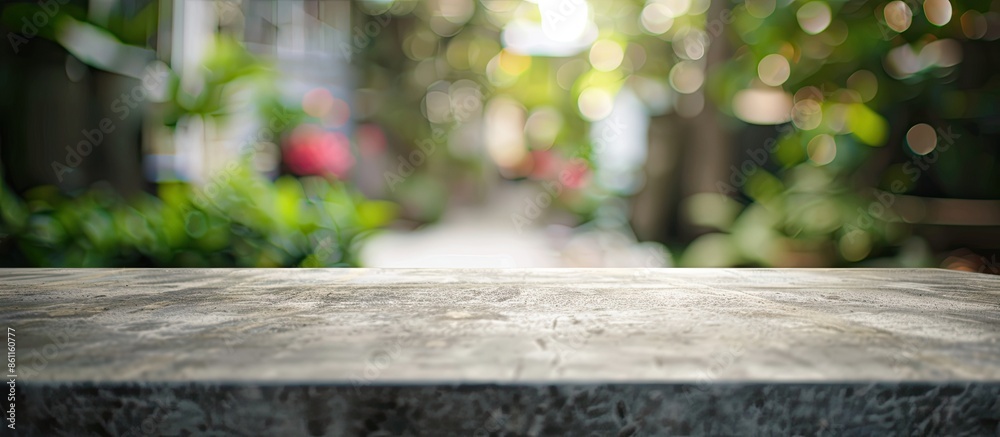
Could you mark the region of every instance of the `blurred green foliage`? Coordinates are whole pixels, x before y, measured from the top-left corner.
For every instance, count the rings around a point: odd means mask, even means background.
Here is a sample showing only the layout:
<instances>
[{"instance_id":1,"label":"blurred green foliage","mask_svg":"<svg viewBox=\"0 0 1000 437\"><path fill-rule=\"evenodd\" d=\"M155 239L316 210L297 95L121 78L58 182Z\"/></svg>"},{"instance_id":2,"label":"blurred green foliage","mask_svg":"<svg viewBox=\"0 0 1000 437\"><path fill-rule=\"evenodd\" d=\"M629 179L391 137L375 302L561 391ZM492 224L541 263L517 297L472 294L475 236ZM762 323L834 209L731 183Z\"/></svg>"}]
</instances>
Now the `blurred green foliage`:
<instances>
[{"instance_id":1,"label":"blurred green foliage","mask_svg":"<svg viewBox=\"0 0 1000 437\"><path fill-rule=\"evenodd\" d=\"M685 220L711 231L683 248L682 264L694 266L815 266L852 265L880 257L891 265L925 265L932 262L925 246L913 243L917 225L900 219L892 203L901 195L961 198L997 198L1000 194L1000 155L991 144L999 114L996 3L984 0L884 1L838 0L761 0L710 2L706 0L559 1L555 11L544 12L543 2L360 2L363 23L391 24L358 53L362 91L373 100L372 120L400 139L422 138L432 129L460 130L456 95L463 82L484 83L483 106L498 98L514 100L529 117L539 111L556 112L560 117L551 143L525 145L529 153L551 153L564 161L582 157L591 169L601 168L588 135L594 124L584 112L584 93L596 90L614 96L627 87L643 101L650 116L693 118L703 110L720 112L722 123L706 127L726 129L733 139L728 159L740 169L749 150L766 150L737 185L720 179L731 188L685 200ZM581 51L564 55L526 54L504 40L504 33L525 23L565 22L582 7L597 36ZM591 183L562 193L555 203L584 222L610 198L629 195ZM915 126L957 134L957 147L931 152L932 165L912 164L929 152L909 143L908 132ZM474 154L449 153L433 158L471 173L490 172ZM774 126L775 147L749 144L740 136L750 131L765 141L762 126ZM432 118L431 94L451 96L451 115ZM522 170L536 164L527 159L502 173L505 178L546 180ZM421 178L455 179L455 173L441 173L439 165L420 168ZM416 147L402 140L402 155ZM696 145L684 145L688 153L699 153Z\"/></svg>"},{"instance_id":2,"label":"blurred green foliage","mask_svg":"<svg viewBox=\"0 0 1000 437\"><path fill-rule=\"evenodd\" d=\"M161 184L156 195L144 194L132 199L123 199L109 187L98 185L77 196L71 197L60 194L54 187L41 187L31 190L21 199L5 186L0 187L0 244L4 245L0 265L27 265L53 267L149 266L168 267L274 267L282 266L333 267L358 266L357 249L367 236L393 219L396 212L395 204L368 200L343 183L316 177L299 179L287 176L273 182L242 165L232 165L201 189L182 183Z\"/></svg>"},{"instance_id":3,"label":"blurred green foliage","mask_svg":"<svg viewBox=\"0 0 1000 437\"><path fill-rule=\"evenodd\" d=\"M932 261L913 224L901 219L892 208L897 195L979 199L1000 197L1000 155L995 146L1000 95L996 1L979 0L946 1L766 0L711 2L707 0L560 0L554 20L562 22L584 4L594 37L577 50L559 54L526 53L503 38L513 25L545 23L541 1L444 0L440 1L353 1L351 60L358 69L351 117L356 126L377 127L390 170L432 140L436 150L419 163L409 162L413 174L388 189L405 217L418 224L439 219L460 186L469 199L488 190L483 182L502 178L541 185L557 181L561 171L583 161L578 185L563 187L551 207L583 224L600 208L636 192L603 186L590 175L602 166L590 132L620 91L632 91L652 119L724 130L731 137L729 159L742 183L720 180L728 188L683 199L683 219L705 231L687 246L679 246L683 266L841 266L889 257L892 265L926 265ZM79 197L59 200L51 189L39 189L3 211L7 241L17 240L22 262L42 262L39 247L84 237L94 256L77 247L55 265L99 265L107 247L150 247L131 254L114 250L106 262L159 264L178 253L183 265L354 265L354 241L385 222L396 210L390 204L364 201L341 182L282 178L272 183L240 166L241 181L257 180L256 188L230 187L227 195L197 205L193 187L177 183L161 184L157 196L122 202L99 187ZM314 122L279 97L277 70L248 52L238 38L221 31L208 52L202 84L193 95L172 82L168 101L157 108L168 127L189 116L224 123L236 96L246 94L263 120L282 110L292 123ZM182 228L145 218L164 239L138 239L127 226L118 243L109 246L62 222L75 215L60 210L101 211L113 218L133 210L156 215L152 205L180 212ZM92 23L124 44L141 45L155 32L157 1L125 15L123 3L104 23ZM479 138L490 135L490 105L503 99L508 109L522 125L500 124L506 131L523 130L511 163L490 155ZM917 125L957 134L955 148L930 152L910 143L910 131ZM86 15L70 4L39 33L55 40L54 27L80 24ZM41 9L31 4L5 8L2 20L13 28ZM280 200L281 208L255 206L256 190ZM335 193L337 201L323 200L324 207L291 207L292 198L309 206ZM335 255L316 255L316 241L328 241ZM700 124L703 111L718 112L721 123ZM699 153L698 144L681 144L684 153ZM761 138L762 145L742 138L747 132ZM319 226L316 214L329 214Z\"/></svg>"},{"instance_id":4,"label":"blurred green foliage","mask_svg":"<svg viewBox=\"0 0 1000 437\"><path fill-rule=\"evenodd\" d=\"M934 264L926 244L915 238L916 226L900 218L894 208L900 195L966 198L995 198L1000 195L1000 156L988 138L996 133L995 117L1000 115L1000 83L997 79L997 38L983 39L972 22L992 13L990 1L882 2L813 0L785 2L754 0L728 8L732 23L726 34L734 52L709 79L708 92L722 112L738 118L737 93L747 88L769 88L761 83L770 74L787 74L787 79L772 85L793 99L792 120L777 130L777 144L766 163L756 166L740 189L747 201L742 205L720 195L702 194L688 202L691 221L718 231L698 238L685 250L682 265L820 266L852 265L880 258L878 265L914 267ZM787 73L766 67L767 57L777 55L787 62ZM914 137L910 130L919 123L934 131L929 135ZM912 141L921 140L935 151L920 150ZM897 8L899 14L888 13L886 8Z\"/></svg>"},{"instance_id":5,"label":"blurred green foliage","mask_svg":"<svg viewBox=\"0 0 1000 437\"><path fill-rule=\"evenodd\" d=\"M358 249L365 238L394 219L398 212L395 203L367 200L348 183L330 178L281 176L275 180L253 169L259 142L280 142L282 137L306 119L300 107L282 100L275 66L250 53L243 44L229 35L219 34L207 46L200 85L192 92L181 87L177 75L170 71L165 102L152 103L146 108L168 128L175 128L183 118L201 118L219 126L227 123L232 112L251 108L264 127L248 139L240 158L198 185L177 181L162 181L151 192L125 199L108 184L97 184L82 192L67 194L52 186L36 187L19 196L0 182L0 265L62 267L147 266L166 267L338 267L359 266ZM107 37L108 44L142 46L156 33L157 2L150 2L140 11L126 11L129 5L116 3L104 22L87 21L86 14L73 3L51 11L39 5L21 4L4 8L2 19L9 27L19 29L23 20L42 14L49 18L39 27L39 36L65 45L58 35L59 28L83 26ZM92 68L106 68L98 62Z\"/></svg>"}]
</instances>

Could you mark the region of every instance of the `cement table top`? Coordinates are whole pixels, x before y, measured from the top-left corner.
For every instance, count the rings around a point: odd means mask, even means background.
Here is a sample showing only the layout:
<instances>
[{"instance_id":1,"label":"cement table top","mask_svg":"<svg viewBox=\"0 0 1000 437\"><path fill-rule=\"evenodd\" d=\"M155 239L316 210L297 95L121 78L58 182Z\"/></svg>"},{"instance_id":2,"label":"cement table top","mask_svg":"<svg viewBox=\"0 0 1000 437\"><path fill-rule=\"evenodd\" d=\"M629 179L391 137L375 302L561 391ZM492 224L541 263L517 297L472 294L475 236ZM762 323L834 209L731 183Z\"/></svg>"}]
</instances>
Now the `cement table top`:
<instances>
[{"instance_id":1,"label":"cement table top","mask_svg":"<svg viewBox=\"0 0 1000 437\"><path fill-rule=\"evenodd\" d=\"M442 383L601 382L657 383L679 381L704 383L729 382L1000 381L1000 276L929 269L801 269L531 269L493 270L339 269L0 269L0 325L15 329L23 382L235 381L369 384L437 381Z\"/></svg>"}]
</instances>

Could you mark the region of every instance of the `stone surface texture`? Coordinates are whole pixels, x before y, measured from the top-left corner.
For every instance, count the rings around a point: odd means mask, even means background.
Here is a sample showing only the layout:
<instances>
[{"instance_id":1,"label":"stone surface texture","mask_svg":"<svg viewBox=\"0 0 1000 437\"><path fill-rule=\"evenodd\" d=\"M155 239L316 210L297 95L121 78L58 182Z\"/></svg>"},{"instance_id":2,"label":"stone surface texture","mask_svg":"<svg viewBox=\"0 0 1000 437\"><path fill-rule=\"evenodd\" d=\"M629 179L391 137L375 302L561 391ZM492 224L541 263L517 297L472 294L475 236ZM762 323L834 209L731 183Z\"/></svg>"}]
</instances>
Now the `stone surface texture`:
<instances>
[{"instance_id":1,"label":"stone surface texture","mask_svg":"<svg viewBox=\"0 0 1000 437\"><path fill-rule=\"evenodd\" d=\"M0 325L17 329L20 422L26 435L857 435L1000 435L1000 277L942 270L618 269L560 270L274 269L0 269Z\"/></svg>"}]
</instances>

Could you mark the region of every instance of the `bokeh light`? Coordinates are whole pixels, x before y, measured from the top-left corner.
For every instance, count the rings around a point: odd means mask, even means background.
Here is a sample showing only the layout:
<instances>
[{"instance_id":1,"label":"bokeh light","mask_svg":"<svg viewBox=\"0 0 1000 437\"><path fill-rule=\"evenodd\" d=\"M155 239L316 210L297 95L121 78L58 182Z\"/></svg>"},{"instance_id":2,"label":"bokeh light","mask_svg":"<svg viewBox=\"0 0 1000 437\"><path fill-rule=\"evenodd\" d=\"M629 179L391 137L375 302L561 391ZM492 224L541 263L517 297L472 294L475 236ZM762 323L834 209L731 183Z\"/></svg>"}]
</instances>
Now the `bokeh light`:
<instances>
[{"instance_id":1,"label":"bokeh light","mask_svg":"<svg viewBox=\"0 0 1000 437\"><path fill-rule=\"evenodd\" d=\"M861 230L852 230L840 238L839 243L839 249L841 254L845 260L853 262L859 261L868 256L872 249L872 239L868 232Z\"/></svg>"},{"instance_id":2,"label":"bokeh light","mask_svg":"<svg viewBox=\"0 0 1000 437\"><path fill-rule=\"evenodd\" d=\"M666 7L670 12L673 17L679 17L687 14L691 6L691 0L653 0L651 1L662 5Z\"/></svg>"},{"instance_id":3,"label":"bokeh light","mask_svg":"<svg viewBox=\"0 0 1000 437\"><path fill-rule=\"evenodd\" d=\"M776 88L754 88L739 91L735 95L733 101L733 111L737 117L749 123L765 125L784 123L791 120L792 98L788 93Z\"/></svg>"},{"instance_id":4,"label":"bokeh light","mask_svg":"<svg viewBox=\"0 0 1000 437\"><path fill-rule=\"evenodd\" d=\"M675 54L682 59L693 60L698 60L703 58L707 52L709 41L708 37L703 31L690 27L686 27L676 33L673 39L673 46Z\"/></svg>"},{"instance_id":5,"label":"bokeh light","mask_svg":"<svg viewBox=\"0 0 1000 437\"><path fill-rule=\"evenodd\" d=\"M610 92L601 88L593 87L585 90L580 94L578 101L578 107L582 116L588 120L595 121L606 118L611 112L613 108L613 98Z\"/></svg>"},{"instance_id":6,"label":"bokeh light","mask_svg":"<svg viewBox=\"0 0 1000 437\"><path fill-rule=\"evenodd\" d=\"M937 145L937 135L933 127L925 123L921 123L915 125L909 129L906 135L906 141L911 151L919 155L926 155L933 151Z\"/></svg>"},{"instance_id":7,"label":"bokeh light","mask_svg":"<svg viewBox=\"0 0 1000 437\"><path fill-rule=\"evenodd\" d=\"M671 10L666 6L658 2L650 2L643 8L640 19L643 29L653 34L662 34L670 30L674 22L674 16Z\"/></svg>"},{"instance_id":8,"label":"bokeh light","mask_svg":"<svg viewBox=\"0 0 1000 437\"><path fill-rule=\"evenodd\" d=\"M771 54L764 57L758 64L758 75L762 82L770 86L779 86L789 79L790 73L790 66L787 59L783 56L776 54Z\"/></svg>"},{"instance_id":9,"label":"bokeh light","mask_svg":"<svg viewBox=\"0 0 1000 437\"><path fill-rule=\"evenodd\" d=\"M563 118L560 112L555 108L546 106L534 110L528 118L525 127L525 131L532 145L532 149L541 150L547 150L553 146L563 124Z\"/></svg>"},{"instance_id":10,"label":"bokeh light","mask_svg":"<svg viewBox=\"0 0 1000 437\"><path fill-rule=\"evenodd\" d=\"M952 6L949 0L925 0L923 5L924 13L928 21L929 22L937 26L943 26L951 20L952 14Z\"/></svg>"},{"instance_id":11,"label":"bokeh light","mask_svg":"<svg viewBox=\"0 0 1000 437\"><path fill-rule=\"evenodd\" d=\"M683 61L676 64L671 70L669 74L669 81L672 87L678 92L685 94L690 94L695 92L701 87L705 80L704 73L701 66L696 61Z\"/></svg>"},{"instance_id":12,"label":"bokeh light","mask_svg":"<svg viewBox=\"0 0 1000 437\"><path fill-rule=\"evenodd\" d=\"M0 65L4 77L30 77L19 70L58 72L52 93L8 87L13 109L0 129L6 155L29 156L15 147L36 147L47 155L24 165L4 158L4 178L22 187L49 181L68 197L96 180L130 174L119 162L142 162L141 181L115 181L113 186L146 191L152 199L170 207L192 203L183 195L169 193L173 184L195 193L231 160L245 164L248 176L228 188L269 208L279 196L287 205L277 212L229 205L215 198L200 203L233 213L202 209L159 215L143 210L121 238L146 239L162 227L154 221L176 214L182 239L157 242L163 253L179 252L205 266L231 254L243 265L358 265L353 241L313 254L317 225L338 238L336 227L366 220L368 213L351 215L355 198L400 205L400 216L388 233L452 229L453 208L475 206L522 214L520 197L549 193L522 235L541 242L557 227L567 236L553 239L557 252L587 227L621 229L632 238L673 245L682 263L731 265L926 265L945 245L961 246L924 222L941 216L925 198L998 199L995 111L995 40L1000 39L1000 3L942 0L857 2L750 0L723 5L706 0L451 0L308 3L259 0L225 3L228 17L177 16L140 26L112 12L106 24L85 16L67 18L68 29L97 29L110 35L85 42L59 35ZM90 109L113 106L114 88L85 86L135 74L124 67L147 64L161 58L178 90L135 106L101 151L85 161L113 167L73 168L58 185L48 169L78 139L59 134L80 132L79 122L93 117ZM37 240L56 247L74 234L77 220L47 217L50 200L31 199L21 223L39 227ZM253 214L270 223L279 212L288 222L248 227L279 242L253 241L253 246L219 229ZM856 226L855 211L872 203L871 191L890 189L900 196L868 225ZM207 19L203 34L180 46L152 44L180 34L170 23L187 18ZM298 214L311 187L327 194L340 189L341 200L323 199L322 213ZM669 199L669 205L691 204L718 217L684 214L649 199ZM3 227L16 208L3 204L0 228L20 248L19 229ZM39 120L36 105L60 99L71 102ZM915 256L902 242L926 237L930 248ZM116 161L97 156L113 149L136 154ZM49 129L47 118L71 120L59 129ZM7 7L5 22L18 23L17 8ZM142 251L142 263L166 260ZM203 250L175 244L193 238ZM904 210L915 203L927 208L919 214ZM355 227L369 230L389 224L382 222ZM505 221L474 220L477 227ZM260 187L248 187L247 178L260 179ZM956 224L969 217L950 211ZM316 225L329 214L333 223Z\"/></svg>"},{"instance_id":13,"label":"bokeh light","mask_svg":"<svg viewBox=\"0 0 1000 437\"><path fill-rule=\"evenodd\" d=\"M911 26L913 13L907 4L902 1L897 0L887 4L884 8L884 18L888 27L897 32L903 33Z\"/></svg>"},{"instance_id":14,"label":"bokeh light","mask_svg":"<svg viewBox=\"0 0 1000 437\"><path fill-rule=\"evenodd\" d=\"M776 8L776 0L746 0L746 9L749 14L750 15L756 18L766 18L773 14Z\"/></svg>"},{"instance_id":15,"label":"bokeh light","mask_svg":"<svg viewBox=\"0 0 1000 437\"><path fill-rule=\"evenodd\" d=\"M589 60L595 69L601 71L612 71L620 66L624 57L624 51L620 44L607 40L598 40L592 47L589 53Z\"/></svg>"},{"instance_id":16,"label":"bokeh light","mask_svg":"<svg viewBox=\"0 0 1000 437\"><path fill-rule=\"evenodd\" d=\"M824 1L813 1L806 4L799 8L796 14L797 20L802 30L811 35L815 35L820 33L827 29L831 22L832 15L829 6Z\"/></svg>"},{"instance_id":17,"label":"bokeh light","mask_svg":"<svg viewBox=\"0 0 1000 437\"><path fill-rule=\"evenodd\" d=\"M524 138L525 112L523 107L515 100L504 97L498 97L491 100L485 111L486 122L484 137L488 154L499 167L511 169L518 166L527 156Z\"/></svg>"},{"instance_id":18,"label":"bokeh light","mask_svg":"<svg viewBox=\"0 0 1000 437\"><path fill-rule=\"evenodd\" d=\"M815 164L821 166L827 165L833 161L837 154L837 147L835 139L831 136L827 134L820 134L811 139L807 146L807 151L809 159Z\"/></svg>"},{"instance_id":19,"label":"bokeh light","mask_svg":"<svg viewBox=\"0 0 1000 437\"><path fill-rule=\"evenodd\" d=\"M822 107L819 102L811 99L805 99L794 103L792 121L796 127L802 130L810 130L818 128L822 121Z\"/></svg>"},{"instance_id":20,"label":"bokeh light","mask_svg":"<svg viewBox=\"0 0 1000 437\"><path fill-rule=\"evenodd\" d=\"M983 38L986 34L988 29L988 23L985 16L979 12L974 10L969 10L962 15L960 20L963 33L967 37L974 40Z\"/></svg>"},{"instance_id":21,"label":"bokeh light","mask_svg":"<svg viewBox=\"0 0 1000 437\"><path fill-rule=\"evenodd\" d=\"M305 113L313 117L319 118L323 118L328 115L333 108L334 103L334 99L330 91L324 88L316 88L307 92L302 99L302 106Z\"/></svg>"},{"instance_id":22,"label":"bokeh light","mask_svg":"<svg viewBox=\"0 0 1000 437\"><path fill-rule=\"evenodd\" d=\"M527 70L531 65L531 57L514 53L508 50L502 50L498 56L499 62L499 67L506 73L513 76L519 75Z\"/></svg>"},{"instance_id":23,"label":"bokeh light","mask_svg":"<svg viewBox=\"0 0 1000 437\"><path fill-rule=\"evenodd\" d=\"M873 99L876 95L878 91L878 81L876 76L871 71L865 70L858 70L849 76L846 83L849 88L857 92L863 101L867 102Z\"/></svg>"}]
</instances>

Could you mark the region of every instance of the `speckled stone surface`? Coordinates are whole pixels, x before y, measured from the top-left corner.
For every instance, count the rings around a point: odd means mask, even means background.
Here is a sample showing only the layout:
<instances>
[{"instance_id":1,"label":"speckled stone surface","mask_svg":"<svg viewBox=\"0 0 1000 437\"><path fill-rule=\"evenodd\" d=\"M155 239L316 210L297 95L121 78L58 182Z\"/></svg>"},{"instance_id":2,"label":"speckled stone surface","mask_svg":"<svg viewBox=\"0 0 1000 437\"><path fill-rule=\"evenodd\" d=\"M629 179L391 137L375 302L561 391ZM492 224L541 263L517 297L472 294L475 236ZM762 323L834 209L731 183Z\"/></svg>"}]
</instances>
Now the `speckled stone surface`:
<instances>
[{"instance_id":1,"label":"speckled stone surface","mask_svg":"<svg viewBox=\"0 0 1000 437\"><path fill-rule=\"evenodd\" d=\"M938 270L756 270L752 269L432 270L92 269L88 270L0 269L0 323L17 331L18 432L25 435L899 435L1000 435L1000 277Z\"/></svg>"}]
</instances>

